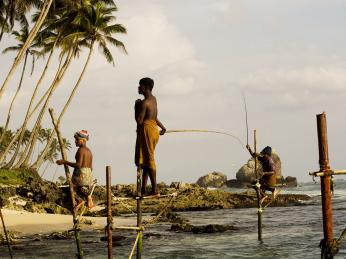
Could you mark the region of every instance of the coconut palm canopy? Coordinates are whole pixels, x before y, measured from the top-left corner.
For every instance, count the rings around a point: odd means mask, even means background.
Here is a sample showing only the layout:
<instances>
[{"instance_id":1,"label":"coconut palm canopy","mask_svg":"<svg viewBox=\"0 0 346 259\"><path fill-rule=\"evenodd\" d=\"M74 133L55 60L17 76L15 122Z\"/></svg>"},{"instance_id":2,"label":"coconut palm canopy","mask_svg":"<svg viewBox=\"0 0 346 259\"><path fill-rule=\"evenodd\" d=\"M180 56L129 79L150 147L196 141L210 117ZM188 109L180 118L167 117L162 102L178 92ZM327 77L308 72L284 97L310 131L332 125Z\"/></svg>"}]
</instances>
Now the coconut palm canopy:
<instances>
[{"instance_id":1,"label":"coconut palm canopy","mask_svg":"<svg viewBox=\"0 0 346 259\"><path fill-rule=\"evenodd\" d=\"M3 34L8 33L17 39L18 45L6 47L2 52L17 51L17 55L7 77L0 88L0 99L7 90L9 83L19 64L24 60L20 82L8 112L6 125L2 128L0 138L0 166L7 168L29 167L39 169L45 161L53 162L57 155L58 148L54 130L42 129L42 122L47 114L47 110L56 90L61 84L66 73L75 59L78 59L83 51L88 51L87 59L75 84L71 89L71 94L62 107L58 122L62 119L82 82L83 77L92 57L93 48L96 44L107 61L114 65L114 58L109 47L111 45L126 53L125 44L116 38L116 34L125 34L126 30L123 25L115 23L116 19L114 15L118 11L114 1L99 1L83 0L77 1L57 0L37 1L39 0L23 1L3 1L0 5L1 40ZM9 129L11 112L15 105L14 101L22 87L23 80L26 76L25 71L28 55L33 56L33 65L36 57L44 58L47 62L37 82L31 97L28 101L28 108L21 127L14 132ZM46 78L48 68L51 64L54 57L58 57L58 64L54 78ZM43 90L44 94L39 95L42 83L46 79L49 83L49 87ZM33 152L40 142L40 151ZM29 23L26 17L31 15L32 19ZM28 131L28 127L32 127L32 131ZM59 51L59 55L52 55Z\"/></svg>"}]
</instances>

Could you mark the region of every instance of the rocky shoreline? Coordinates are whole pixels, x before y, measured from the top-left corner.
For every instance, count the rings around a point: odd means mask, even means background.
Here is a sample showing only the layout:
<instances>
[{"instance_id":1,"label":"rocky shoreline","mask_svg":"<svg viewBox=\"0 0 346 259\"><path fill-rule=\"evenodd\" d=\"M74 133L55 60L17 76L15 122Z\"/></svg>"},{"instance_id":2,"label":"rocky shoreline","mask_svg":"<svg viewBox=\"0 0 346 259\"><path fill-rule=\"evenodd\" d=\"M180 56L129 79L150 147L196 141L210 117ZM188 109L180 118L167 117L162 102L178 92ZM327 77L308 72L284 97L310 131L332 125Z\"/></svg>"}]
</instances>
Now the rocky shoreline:
<instances>
[{"instance_id":1,"label":"rocky shoreline","mask_svg":"<svg viewBox=\"0 0 346 259\"><path fill-rule=\"evenodd\" d=\"M143 199L142 208L143 213L148 213L155 216L155 222L163 222L171 224L170 232L189 232L194 234L223 232L228 231L234 232L238 230L236 226L212 224L206 225L191 225L188 219L183 218L175 212L190 211L197 211L246 208L257 207L257 201L255 191L251 189L241 193L230 192L228 188L210 188L202 187L197 184L173 183L168 186L162 182L158 186L162 197L158 199ZM68 189L64 183L59 184L43 180L33 174L33 177L29 177L20 185L0 184L0 206L6 210L16 211L21 214L32 213L38 220L38 215L58 216L70 215L70 205ZM130 220L134 224L135 220L136 202L134 198L136 194L136 188L135 184L125 185L112 185L113 203L112 214L123 219L126 225L125 220ZM106 195L105 186L96 186L93 196L95 207L84 214L87 218L85 222L81 222L83 228L89 228L99 230L106 215L105 205L106 201ZM308 195L294 194L280 194L269 206L301 206L308 205L311 199ZM39 238L30 235L29 240L40 241L44 239L68 239L72 237L66 232L60 232L56 229L68 229L72 226L67 227L67 218L60 222L66 224L59 228L47 225L42 227L48 234ZM35 222L34 230L38 231L40 224L47 224L51 220ZM23 233L10 232L12 240L17 240ZM20 232L24 231L23 227L15 228L12 221L12 229L19 229ZM0 245L5 243L4 237L0 235ZM144 224L153 223L148 221L144 220ZM20 226L21 222L13 222ZM133 217L126 219L129 215ZM71 225L72 220L68 219Z\"/></svg>"},{"instance_id":2,"label":"rocky shoreline","mask_svg":"<svg viewBox=\"0 0 346 259\"><path fill-rule=\"evenodd\" d=\"M159 211L170 201L169 209L172 211L187 211L206 210L243 208L256 207L257 203L255 192L250 189L242 193L232 193L224 189L212 189L200 187L196 184L184 184L168 186L162 182L159 186L160 194L168 196L157 199L143 199L143 213L155 213ZM70 214L69 209L70 205L68 191L67 187L60 187L56 184L51 182L30 178L25 185L16 186L5 185L0 185L0 195L2 204L4 208L40 213L63 214ZM294 194L281 194L269 206L296 206L303 205L311 199L308 195ZM103 209L106 199L105 186L96 186L93 197L95 203L101 210L91 210L85 215L94 216L106 216L105 208ZM136 203L135 199L120 200L113 200L113 215L116 216L127 214L132 214L136 209ZM112 192L114 197L127 198L135 198L136 188L134 184L128 185L118 185L112 186ZM176 193L176 197L169 196Z\"/></svg>"}]
</instances>

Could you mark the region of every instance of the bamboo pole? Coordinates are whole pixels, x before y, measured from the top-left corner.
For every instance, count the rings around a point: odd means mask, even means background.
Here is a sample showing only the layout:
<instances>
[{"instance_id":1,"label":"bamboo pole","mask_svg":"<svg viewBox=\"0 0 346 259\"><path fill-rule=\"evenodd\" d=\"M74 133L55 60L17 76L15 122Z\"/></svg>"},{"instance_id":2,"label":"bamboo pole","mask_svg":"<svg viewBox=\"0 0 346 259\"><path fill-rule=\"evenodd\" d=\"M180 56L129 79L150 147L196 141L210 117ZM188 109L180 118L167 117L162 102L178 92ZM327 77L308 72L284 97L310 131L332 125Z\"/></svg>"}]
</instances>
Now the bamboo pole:
<instances>
[{"instance_id":1,"label":"bamboo pole","mask_svg":"<svg viewBox=\"0 0 346 259\"><path fill-rule=\"evenodd\" d=\"M3 227L3 228L5 235L6 239L9 252L10 258L12 259L13 257L11 247L10 242L6 228L2 212L1 207L0 210L0 215Z\"/></svg>"},{"instance_id":2,"label":"bamboo pole","mask_svg":"<svg viewBox=\"0 0 346 259\"><path fill-rule=\"evenodd\" d=\"M325 175L320 177L321 181L322 206L323 222L323 226L324 238L322 242L322 246L321 257L325 259L329 258L333 258L333 254L329 252L332 250L334 240L333 235L333 218L332 203L330 185L330 175ZM328 171L330 170L328 150L327 129L326 114L322 113L317 115L317 130L318 136L319 158L320 172Z\"/></svg>"},{"instance_id":3,"label":"bamboo pole","mask_svg":"<svg viewBox=\"0 0 346 259\"><path fill-rule=\"evenodd\" d=\"M75 236L76 243L77 249L77 257L78 259L82 259L83 257L83 253L81 245L80 233L80 229L77 226L78 223L77 216L74 209L76 204L75 198L75 194L73 188L71 177L68 166L64 165L66 180L69 186L70 197L71 199L72 207L71 211L73 216L73 222L74 226L73 228ZM60 147L62 158L62 159L66 160L67 158L66 152L60 130L55 117L54 110L50 107L49 111L58 139Z\"/></svg>"},{"instance_id":4,"label":"bamboo pole","mask_svg":"<svg viewBox=\"0 0 346 259\"><path fill-rule=\"evenodd\" d=\"M138 233L136 237L136 239L130 254L129 257L129 259L131 259L133 256L135 249L138 244L140 233Z\"/></svg>"},{"instance_id":5,"label":"bamboo pole","mask_svg":"<svg viewBox=\"0 0 346 259\"><path fill-rule=\"evenodd\" d=\"M256 158L257 150L257 133L255 129L254 132L254 154L255 152L254 160L255 166L254 164L254 169L256 177L256 186L257 204L258 223L258 241L262 242L262 213L261 200L260 189L259 178L257 170L257 156Z\"/></svg>"},{"instance_id":6,"label":"bamboo pole","mask_svg":"<svg viewBox=\"0 0 346 259\"><path fill-rule=\"evenodd\" d=\"M142 227L131 227L121 226L117 226L119 227L114 227L115 229L119 229L134 230L139 231L140 230L144 230L144 228Z\"/></svg>"},{"instance_id":7,"label":"bamboo pole","mask_svg":"<svg viewBox=\"0 0 346 259\"><path fill-rule=\"evenodd\" d=\"M106 178L107 198L107 229L108 249L108 259L111 259L112 257L112 226L113 222L112 211L112 203L111 184L111 168L112 167L108 166L106 168Z\"/></svg>"},{"instance_id":8,"label":"bamboo pole","mask_svg":"<svg viewBox=\"0 0 346 259\"><path fill-rule=\"evenodd\" d=\"M346 174L346 170L328 170L330 171L319 172L321 171L315 172L310 172L309 175L318 177L323 176L330 175L328 176L337 175L344 175Z\"/></svg>"},{"instance_id":9,"label":"bamboo pole","mask_svg":"<svg viewBox=\"0 0 346 259\"><path fill-rule=\"evenodd\" d=\"M142 199L140 198L138 199L137 200L137 227L140 228L142 227ZM141 259L142 253L142 230L138 230L137 251L136 257L137 259ZM141 176L142 170L140 166L138 166L137 169L137 197L141 197Z\"/></svg>"}]
</instances>

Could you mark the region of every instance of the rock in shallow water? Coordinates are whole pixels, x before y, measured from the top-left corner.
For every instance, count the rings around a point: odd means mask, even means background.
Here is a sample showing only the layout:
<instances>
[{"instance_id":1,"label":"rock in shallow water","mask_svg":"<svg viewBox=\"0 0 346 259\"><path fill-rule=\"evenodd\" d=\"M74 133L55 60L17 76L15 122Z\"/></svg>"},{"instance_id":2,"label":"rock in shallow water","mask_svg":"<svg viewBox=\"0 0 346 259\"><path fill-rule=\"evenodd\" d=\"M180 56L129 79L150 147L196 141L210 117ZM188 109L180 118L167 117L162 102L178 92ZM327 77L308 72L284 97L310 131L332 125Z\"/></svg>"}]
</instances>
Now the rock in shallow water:
<instances>
[{"instance_id":1,"label":"rock in shallow water","mask_svg":"<svg viewBox=\"0 0 346 259\"><path fill-rule=\"evenodd\" d=\"M207 225L194 226L190 224L185 223L183 224L172 224L170 231L181 232L191 232L195 234L208 233L218 233L232 230L236 230L240 229L232 225L209 224Z\"/></svg>"},{"instance_id":2,"label":"rock in shallow water","mask_svg":"<svg viewBox=\"0 0 346 259\"><path fill-rule=\"evenodd\" d=\"M217 172L213 172L213 173L208 174L199 178L196 184L202 187L213 187L217 188L221 187L225 184L227 180L227 176L225 174Z\"/></svg>"}]
</instances>

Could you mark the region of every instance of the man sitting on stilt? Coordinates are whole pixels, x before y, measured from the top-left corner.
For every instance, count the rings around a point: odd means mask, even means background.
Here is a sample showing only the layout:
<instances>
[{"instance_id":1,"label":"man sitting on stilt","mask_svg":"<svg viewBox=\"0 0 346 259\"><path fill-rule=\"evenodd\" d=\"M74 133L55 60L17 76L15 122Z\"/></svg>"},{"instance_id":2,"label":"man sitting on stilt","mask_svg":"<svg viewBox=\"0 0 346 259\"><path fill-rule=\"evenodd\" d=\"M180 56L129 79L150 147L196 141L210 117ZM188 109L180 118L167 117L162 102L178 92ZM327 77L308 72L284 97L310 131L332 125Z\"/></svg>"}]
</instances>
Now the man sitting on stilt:
<instances>
[{"instance_id":1,"label":"man sitting on stilt","mask_svg":"<svg viewBox=\"0 0 346 259\"><path fill-rule=\"evenodd\" d=\"M74 168L72 179L73 188L75 192L76 196L77 204L73 209L77 212L86 202L89 209L93 207L93 202L90 190L93 184L92 165L93 156L91 150L87 147L86 143L89 138L89 134L87 130L82 130L78 132L74 133L75 143L78 148L75 156L76 162L70 162L62 159L55 162L59 165L67 165Z\"/></svg>"},{"instance_id":2,"label":"man sitting on stilt","mask_svg":"<svg viewBox=\"0 0 346 259\"><path fill-rule=\"evenodd\" d=\"M155 82L149 78L142 78L139 82L138 93L144 96L144 100L137 99L135 103L135 118L137 125L137 136L136 143L135 162L136 166L142 168L142 180L141 195L145 195L146 191L146 184L149 176L153 190L148 195L159 195L156 182L156 167L154 155L155 147L159 139L159 135L163 135L166 130L162 123L157 118L158 111L156 98L152 94L152 90ZM162 129L159 133L158 127Z\"/></svg>"},{"instance_id":3,"label":"man sitting on stilt","mask_svg":"<svg viewBox=\"0 0 346 259\"><path fill-rule=\"evenodd\" d=\"M272 196L274 200L278 193L278 192L274 187L276 183L276 177L275 166L272 157L271 158L272 152L272 148L268 146L263 149L260 153L260 154L252 152L252 151L249 145L246 146L246 147L253 158L257 158L259 162L260 162L262 166L263 172L262 176L259 181L260 185L261 203L267 198L266 191L267 190L272 192Z\"/></svg>"}]
</instances>

